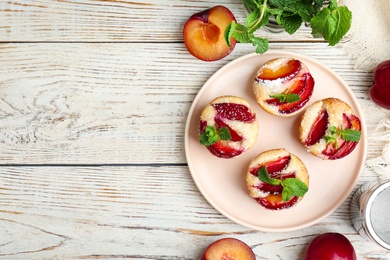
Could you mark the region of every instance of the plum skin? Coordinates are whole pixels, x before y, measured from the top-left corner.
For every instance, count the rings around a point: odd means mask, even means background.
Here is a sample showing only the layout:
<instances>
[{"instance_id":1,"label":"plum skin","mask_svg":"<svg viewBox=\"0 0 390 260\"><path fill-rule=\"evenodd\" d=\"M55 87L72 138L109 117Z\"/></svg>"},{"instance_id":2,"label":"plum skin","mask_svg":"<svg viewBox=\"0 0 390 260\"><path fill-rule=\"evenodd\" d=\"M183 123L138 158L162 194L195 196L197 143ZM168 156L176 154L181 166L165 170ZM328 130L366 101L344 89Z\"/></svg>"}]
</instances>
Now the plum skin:
<instances>
[{"instance_id":1,"label":"plum skin","mask_svg":"<svg viewBox=\"0 0 390 260\"><path fill-rule=\"evenodd\" d=\"M224 31L229 24L233 21L236 22L236 19L231 11L224 6L219 5L194 14L188 19L183 28L183 35L184 43L187 49L194 57L207 62L214 61L224 58L232 52L236 44L236 40L232 37L230 46L229 47L224 38Z\"/></svg>"},{"instance_id":2,"label":"plum skin","mask_svg":"<svg viewBox=\"0 0 390 260\"><path fill-rule=\"evenodd\" d=\"M390 109L390 59L379 64L376 68L374 72L374 82L370 90L370 96L372 100L373 101L380 106L387 109Z\"/></svg>"},{"instance_id":3,"label":"plum skin","mask_svg":"<svg viewBox=\"0 0 390 260\"><path fill-rule=\"evenodd\" d=\"M343 235L339 233L329 232L320 235L313 239L308 246L305 251L303 260L356 260L356 254L353 246L349 240Z\"/></svg>"},{"instance_id":4,"label":"plum skin","mask_svg":"<svg viewBox=\"0 0 390 260\"><path fill-rule=\"evenodd\" d=\"M220 260L224 259L235 260L243 259L248 260L256 260L256 257L251 248L244 242L240 240L235 238L227 237L228 238L223 238L215 241L210 244L203 253L200 260Z\"/></svg>"}]
</instances>

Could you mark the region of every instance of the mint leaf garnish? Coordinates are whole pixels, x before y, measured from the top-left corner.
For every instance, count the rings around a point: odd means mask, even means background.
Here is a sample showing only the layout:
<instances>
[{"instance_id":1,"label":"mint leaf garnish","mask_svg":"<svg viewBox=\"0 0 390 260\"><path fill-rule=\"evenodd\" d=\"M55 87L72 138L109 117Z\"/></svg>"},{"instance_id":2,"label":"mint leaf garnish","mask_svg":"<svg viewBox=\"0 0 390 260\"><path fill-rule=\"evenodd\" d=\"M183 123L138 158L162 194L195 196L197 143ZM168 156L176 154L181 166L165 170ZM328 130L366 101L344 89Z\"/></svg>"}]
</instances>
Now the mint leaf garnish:
<instances>
[{"instance_id":1,"label":"mint leaf garnish","mask_svg":"<svg viewBox=\"0 0 390 260\"><path fill-rule=\"evenodd\" d=\"M292 93L279 93L281 94L270 95L271 98L275 98L280 100L278 101L281 103L292 103L300 100L300 99L299 95Z\"/></svg>"},{"instance_id":2,"label":"mint leaf garnish","mask_svg":"<svg viewBox=\"0 0 390 260\"><path fill-rule=\"evenodd\" d=\"M335 143L334 144L335 149L338 149L338 142L337 140L340 136L342 140L353 142L357 142L360 140L361 136L361 132L357 130L351 129L339 129L335 126L331 126L330 128L329 126L329 131L330 135L325 135L324 138L327 144L331 143Z\"/></svg>"},{"instance_id":3,"label":"mint leaf garnish","mask_svg":"<svg viewBox=\"0 0 390 260\"><path fill-rule=\"evenodd\" d=\"M205 132L200 135L200 143L203 145L208 146L212 145L218 141L219 139L219 135L215 127L211 126L207 126L205 130Z\"/></svg>"},{"instance_id":4,"label":"mint leaf garnish","mask_svg":"<svg viewBox=\"0 0 390 260\"><path fill-rule=\"evenodd\" d=\"M228 128L227 127L224 127L220 128L220 133L219 133L221 140L230 140L231 138L230 132Z\"/></svg>"},{"instance_id":5,"label":"mint leaf garnish","mask_svg":"<svg viewBox=\"0 0 390 260\"><path fill-rule=\"evenodd\" d=\"M308 190L308 186L303 182L300 180L296 178L287 178L283 180L272 178L270 176L265 166L262 166L258 171L258 178L262 181L268 184L275 185L273 186L282 185L283 188L282 193L282 200L285 201L289 201L293 196L302 197L305 195Z\"/></svg>"},{"instance_id":6,"label":"mint leaf garnish","mask_svg":"<svg viewBox=\"0 0 390 260\"><path fill-rule=\"evenodd\" d=\"M338 6L336 0L330 0L330 3L328 7L323 9L311 19L310 24L312 29L312 33L313 37L322 37L328 42L330 46L336 45L349 30L351 26L352 18L352 14L347 7L343 6Z\"/></svg>"},{"instance_id":7,"label":"mint leaf garnish","mask_svg":"<svg viewBox=\"0 0 390 260\"><path fill-rule=\"evenodd\" d=\"M223 127L219 129L219 131L213 126L207 126L204 132L200 136L200 142L202 145L209 146L213 145L215 143L220 140L230 140L231 138L230 132L228 128L227 127Z\"/></svg>"},{"instance_id":8,"label":"mint leaf garnish","mask_svg":"<svg viewBox=\"0 0 390 260\"><path fill-rule=\"evenodd\" d=\"M286 179L282 181L283 190L282 191L282 198L285 202L286 201L290 200L292 196L302 197L308 190L308 188L306 184L300 180L295 178L286 178Z\"/></svg>"},{"instance_id":9,"label":"mint leaf garnish","mask_svg":"<svg viewBox=\"0 0 390 260\"><path fill-rule=\"evenodd\" d=\"M258 176L260 180L268 184L270 184L276 186L281 184L281 181L277 179L271 178L265 166L262 166L258 171Z\"/></svg>"},{"instance_id":10,"label":"mint leaf garnish","mask_svg":"<svg viewBox=\"0 0 390 260\"><path fill-rule=\"evenodd\" d=\"M227 43L228 47L231 47L231 41L232 35L235 30L237 24L233 21L232 23L228 25L224 32L224 38Z\"/></svg>"},{"instance_id":11,"label":"mint leaf garnish","mask_svg":"<svg viewBox=\"0 0 390 260\"><path fill-rule=\"evenodd\" d=\"M299 15L294 15L290 16L281 16L279 22L279 24L283 27L285 31L291 35L292 34L293 34L301 27L303 20Z\"/></svg>"},{"instance_id":12,"label":"mint leaf garnish","mask_svg":"<svg viewBox=\"0 0 390 260\"><path fill-rule=\"evenodd\" d=\"M356 130L350 129L344 129L341 133L341 138L344 140L353 142L357 142L359 141L361 136L361 132Z\"/></svg>"}]
</instances>

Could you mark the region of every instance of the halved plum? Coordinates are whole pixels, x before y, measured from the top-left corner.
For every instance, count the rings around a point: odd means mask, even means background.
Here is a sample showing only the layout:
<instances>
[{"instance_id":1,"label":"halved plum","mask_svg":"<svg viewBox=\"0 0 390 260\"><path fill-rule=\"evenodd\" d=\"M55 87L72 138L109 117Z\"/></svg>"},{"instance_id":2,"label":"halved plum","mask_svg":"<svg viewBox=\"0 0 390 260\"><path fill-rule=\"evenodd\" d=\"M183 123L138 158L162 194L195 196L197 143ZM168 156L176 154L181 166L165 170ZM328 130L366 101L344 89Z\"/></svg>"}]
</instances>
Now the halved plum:
<instances>
[{"instance_id":1,"label":"halved plum","mask_svg":"<svg viewBox=\"0 0 390 260\"><path fill-rule=\"evenodd\" d=\"M236 21L236 20L232 12L227 8L223 6L215 6L215 7L193 14L186 22L183 28L183 35L184 43L188 51L195 57L204 61L215 61L224 58L232 52L236 44L236 40L233 38L230 39L230 46L227 45L224 36L224 32L228 25Z\"/></svg>"},{"instance_id":2,"label":"halved plum","mask_svg":"<svg viewBox=\"0 0 390 260\"><path fill-rule=\"evenodd\" d=\"M301 68L301 63L300 61L295 59L291 59L285 63L281 66L275 69L271 68L265 64L265 65L259 72L256 78L256 80L272 80L281 79L286 80L291 78L298 74Z\"/></svg>"},{"instance_id":3,"label":"halved plum","mask_svg":"<svg viewBox=\"0 0 390 260\"><path fill-rule=\"evenodd\" d=\"M256 260L256 257L251 248L247 244L240 240L233 238L227 237L229 238L223 238L213 242L209 245L201 256L201 260L237 260L241 259L250 260Z\"/></svg>"}]
</instances>

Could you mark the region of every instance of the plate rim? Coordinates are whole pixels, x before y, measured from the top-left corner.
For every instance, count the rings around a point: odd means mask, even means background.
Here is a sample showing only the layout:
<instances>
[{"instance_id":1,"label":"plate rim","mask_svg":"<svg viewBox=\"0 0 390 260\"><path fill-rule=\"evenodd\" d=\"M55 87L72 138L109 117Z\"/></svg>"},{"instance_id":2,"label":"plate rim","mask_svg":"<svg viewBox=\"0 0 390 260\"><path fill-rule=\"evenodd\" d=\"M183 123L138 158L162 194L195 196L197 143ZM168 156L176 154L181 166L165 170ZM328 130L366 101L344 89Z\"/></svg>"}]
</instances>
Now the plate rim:
<instances>
[{"instance_id":1,"label":"plate rim","mask_svg":"<svg viewBox=\"0 0 390 260\"><path fill-rule=\"evenodd\" d=\"M367 137L366 124L362 110L353 92L348 85L338 74L319 61L307 55L292 51L280 50L269 50L266 54L277 57L280 56L289 56L310 61L325 70L331 73L343 85L343 89L350 95L356 108L360 118L362 131L362 137L360 141L363 145L362 150L362 160L358 168L358 172L350 185L348 190L343 193L345 195L340 200L327 210L326 213L317 218L300 225L290 226L292 227L273 228L261 227L257 225L253 225L234 217L225 210L221 208L218 204L208 197L205 191L199 183L199 181L194 174L192 164L189 153L189 139L190 125L194 115L194 111L200 98L205 90L207 89L209 84L225 70L237 63L239 63L243 60L249 59L260 54L253 53L245 54L237 58L230 61L215 71L204 83L197 93L193 100L187 116L185 128L184 139L185 156L192 179L196 185L197 188L205 200L216 210L225 217L238 224L251 229L266 232L288 232L302 229L314 225L330 215L344 203L354 188L361 175L367 155Z\"/></svg>"}]
</instances>

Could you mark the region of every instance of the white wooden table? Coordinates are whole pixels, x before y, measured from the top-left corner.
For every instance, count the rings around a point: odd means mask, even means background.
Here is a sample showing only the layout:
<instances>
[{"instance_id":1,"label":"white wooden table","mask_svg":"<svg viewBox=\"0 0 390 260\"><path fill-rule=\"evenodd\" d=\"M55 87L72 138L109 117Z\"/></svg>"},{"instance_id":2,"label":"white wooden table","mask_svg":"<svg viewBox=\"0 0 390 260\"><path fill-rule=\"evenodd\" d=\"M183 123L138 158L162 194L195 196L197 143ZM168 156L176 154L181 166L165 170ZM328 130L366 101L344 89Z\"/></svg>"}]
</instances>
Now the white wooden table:
<instances>
[{"instance_id":1,"label":"white wooden table","mask_svg":"<svg viewBox=\"0 0 390 260\"><path fill-rule=\"evenodd\" d=\"M0 3L0 258L5 259L198 259L206 246L213 241L223 237L234 237L242 240L252 247L258 259L300 259L307 245L316 235L326 232L340 232L348 237L354 245L359 259L390 259L390 252L362 238L352 227L349 216L349 198L332 214L313 226L298 231L283 233L268 233L252 230L234 223L219 213L206 202L193 182L186 162L183 143L186 118L195 95L210 76L225 64L243 55L255 51L251 45L238 44L231 55L220 61L209 63L201 62L190 55L183 44L182 27L192 13L220 4L229 7L239 21L243 21L246 13L241 0L228 1L152 0L121 1L93 0L56 1L52 0L5 0ZM368 132L374 132L379 121L389 118L388 112L376 106L369 98L368 91L372 81L372 72L355 69L343 46L333 47L312 38L308 29L302 27L295 35L262 33L271 40L270 49L295 51L318 60L340 75L352 89L364 113ZM381 155L382 145L368 139L368 159ZM376 174L365 168L357 185L376 178Z\"/></svg>"}]
</instances>

